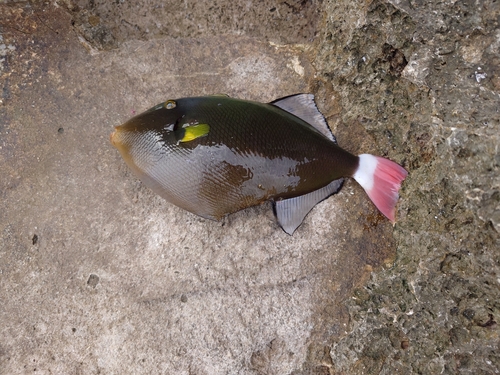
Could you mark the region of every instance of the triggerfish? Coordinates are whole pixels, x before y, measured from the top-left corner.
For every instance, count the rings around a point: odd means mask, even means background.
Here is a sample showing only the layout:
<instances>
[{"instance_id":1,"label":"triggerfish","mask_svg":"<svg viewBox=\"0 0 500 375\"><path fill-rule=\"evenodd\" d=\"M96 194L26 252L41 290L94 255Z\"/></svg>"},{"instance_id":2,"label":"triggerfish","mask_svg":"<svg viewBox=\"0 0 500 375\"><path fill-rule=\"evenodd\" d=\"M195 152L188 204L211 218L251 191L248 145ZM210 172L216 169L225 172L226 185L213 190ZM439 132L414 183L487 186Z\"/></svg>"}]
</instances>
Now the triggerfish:
<instances>
[{"instance_id":1,"label":"triggerfish","mask_svg":"<svg viewBox=\"0 0 500 375\"><path fill-rule=\"evenodd\" d=\"M367 154L356 156L340 148L317 107L312 94L297 94L267 104L236 99L221 95L185 98L166 101L132 118L115 129L111 136L111 142L117 148L128 165L145 184L168 201L188 211L205 218L218 220L231 213L268 201L272 202L278 221L286 233L292 234L315 205L340 189L344 177L352 177L361 185L377 208L391 221L395 223L395 207L399 197L398 192L407 172L403 167L387 159Z\"/></svg>"}]
</instances>

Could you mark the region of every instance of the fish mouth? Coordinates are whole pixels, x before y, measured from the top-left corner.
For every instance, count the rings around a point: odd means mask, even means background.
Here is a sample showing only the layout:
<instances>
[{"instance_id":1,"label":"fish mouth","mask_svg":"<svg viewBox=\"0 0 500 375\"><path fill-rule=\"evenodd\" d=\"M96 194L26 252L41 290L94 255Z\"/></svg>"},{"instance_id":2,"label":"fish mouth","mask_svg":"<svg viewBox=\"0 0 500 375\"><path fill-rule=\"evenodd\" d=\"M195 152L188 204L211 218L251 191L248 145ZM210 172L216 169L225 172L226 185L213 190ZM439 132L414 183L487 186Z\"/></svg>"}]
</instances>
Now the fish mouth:
<instances>
[{"instance_id":1,"label":"fish mouth","mask_svg":"<svg viewBox=\"0 0 500 375\"><path fill-rule=\"evenodd\" d=\"M110 141L113 146L117 148L118 148L119 139L118 135L119 131L118 126L116 126L114 131L110 134Z\"/></svg>"},{"instance_id":2,"label":"fish mouth","mask_svg":"<svg viewBox=\"0 0 500 375\"><path fill-rule=\"evenodd\" d=\"M110 135L110 143L117 149L128 164L133 164L132 158L130 154L130 145L127 143L126 138L127 131L123 129L121 125L115 127L114 131Z\"/></svg>"}]
</instances>

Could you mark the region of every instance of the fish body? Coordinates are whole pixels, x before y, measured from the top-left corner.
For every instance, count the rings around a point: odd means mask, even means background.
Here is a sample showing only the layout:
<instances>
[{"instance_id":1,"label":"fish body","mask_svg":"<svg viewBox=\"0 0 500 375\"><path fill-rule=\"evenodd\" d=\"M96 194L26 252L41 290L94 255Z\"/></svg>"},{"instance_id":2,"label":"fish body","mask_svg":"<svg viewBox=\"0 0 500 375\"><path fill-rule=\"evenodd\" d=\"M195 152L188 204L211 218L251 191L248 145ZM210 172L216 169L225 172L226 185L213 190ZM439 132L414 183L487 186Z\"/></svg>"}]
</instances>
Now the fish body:
<instances>
[{"instance_id":1,"label":"fish body","mask_svg":"<svg viewBox=\"0 0 500 375\"><path fill-rule=\"evenodd\" d=\"M110 138L113 144L120 152L129 166L144 183L171 203L202 217L218 220L226 215L269 200L274 203L279 222L287 233L292 234L312 207L340 188L343 177L353 177L360 168L360 157L353 155L339 147L314 103L313 95L299 94L267 104L236 99L224 96L211 96L187 98L166 101L131 119L117 128Z\"/></svg>"}]
</instances>

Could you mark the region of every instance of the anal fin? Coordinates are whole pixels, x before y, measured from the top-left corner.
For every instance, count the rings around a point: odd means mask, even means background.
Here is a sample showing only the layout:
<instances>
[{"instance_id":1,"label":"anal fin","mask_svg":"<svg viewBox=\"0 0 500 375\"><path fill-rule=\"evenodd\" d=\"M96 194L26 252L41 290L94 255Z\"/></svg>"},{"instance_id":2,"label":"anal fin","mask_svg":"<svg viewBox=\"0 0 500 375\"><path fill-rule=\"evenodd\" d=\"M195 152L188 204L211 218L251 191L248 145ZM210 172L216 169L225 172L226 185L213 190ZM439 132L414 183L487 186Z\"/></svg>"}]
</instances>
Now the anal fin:
<instances>
[{"instance_id":1,"label":"anal fin","mask_svg":"<svg viewBox=\"0 0 500 375\"><path fill-rule=\"evenodd\" d=\"M274 205L275 211L279 224L287 234L292 235L297 228L302 222L306 216L316 204L325 199L339 190L343 182L342 178L333 181L324 187L304 195L292 198L276 201Z\"/></svg>"}]
</instances>

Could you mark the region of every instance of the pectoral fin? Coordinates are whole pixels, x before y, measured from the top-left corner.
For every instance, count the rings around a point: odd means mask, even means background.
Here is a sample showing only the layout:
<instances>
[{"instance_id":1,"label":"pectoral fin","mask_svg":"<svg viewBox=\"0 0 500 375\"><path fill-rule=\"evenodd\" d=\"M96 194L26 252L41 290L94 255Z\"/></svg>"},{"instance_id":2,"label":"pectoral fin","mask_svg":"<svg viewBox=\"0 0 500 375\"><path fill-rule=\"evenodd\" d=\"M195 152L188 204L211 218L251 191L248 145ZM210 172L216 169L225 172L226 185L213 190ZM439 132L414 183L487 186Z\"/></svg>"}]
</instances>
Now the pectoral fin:
<instances>
[{"instance_id":1,"label":"pectoral fin","mask_svg":"<svg viewBox=\"0 0 500 375\"><path fill-rule=\"evenodd\" d=\"M179 129L175 131L175 133L178 143L182 143L191 141L204 136L208 134L210 130L210 126L207 124L197 124L195 125L190 125Z\"/></svg>"},{"instance_id":2,"label":"pectoral fin","mask_svg":"<svg viewBox=\"0 0 500 375\"><path fill-rule=\"evenodd\" d=\"M287 234L291 235L302 222L311 209L318 203L339 190L343 182L343 179L337 179L324 187L307 194L300 196L275 202L274 206L276 215L279 223L283 229Z\"/></svg>"}]
</instances>

